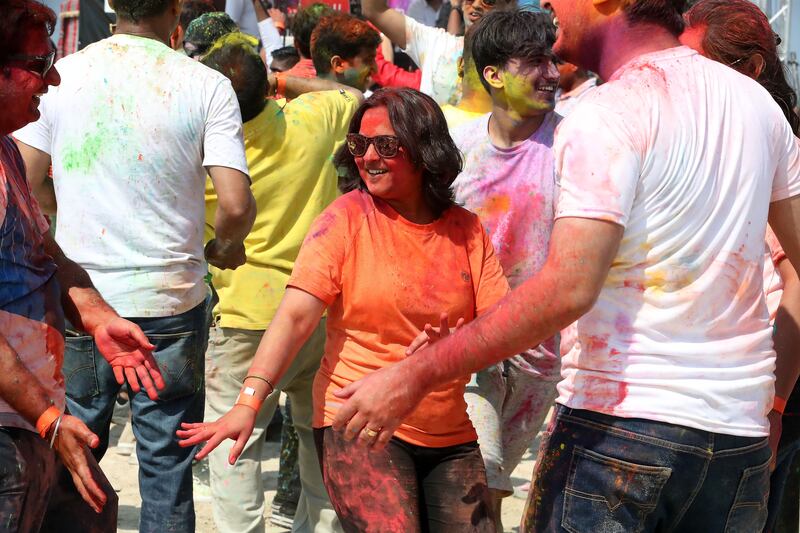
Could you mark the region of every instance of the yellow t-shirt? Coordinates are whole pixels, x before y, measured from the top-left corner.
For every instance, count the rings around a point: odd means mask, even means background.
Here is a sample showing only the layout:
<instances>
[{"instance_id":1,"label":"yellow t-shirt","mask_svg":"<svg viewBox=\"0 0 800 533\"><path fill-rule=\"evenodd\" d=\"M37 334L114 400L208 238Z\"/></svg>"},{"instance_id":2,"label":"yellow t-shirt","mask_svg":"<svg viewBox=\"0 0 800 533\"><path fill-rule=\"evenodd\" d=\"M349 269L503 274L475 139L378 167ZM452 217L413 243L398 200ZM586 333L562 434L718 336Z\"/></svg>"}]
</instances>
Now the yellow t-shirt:
<instances>
[{"instance_id":1,"label":"yellow t-shirt","mask_svg":"<svg viewBox=\"0 0 800 533\"><path fill-rule=\"evenodd\" d=\"M278 307L302 243L314 219L338 196L337 175L332 160L333 154L344 140L350 121L358 106L356 98L347 91L327 91L305 94L287 103L271 100L258 116L243 125L246 156L252 182L251 189L256 201L257 214L253 228L245 241L247 262L235 270L219 270L209 265L213 285L220 298L213 312L218 326L254 330L266 329ZM209 179L206 184L206 238L212 238L217 198Z\"/></svg>"},{"instance_id":2,"label":"yellow t-shirt","mask_svg":"<svg viewBox=\"0 0 800 533\"><path fill-rule=\"evenodd\" d=\"M457 107L448 104L441 107L449 129L451 130L465 123L487 114L482 112L475 112L463 110Z\"/></svg>"}]
</instances>

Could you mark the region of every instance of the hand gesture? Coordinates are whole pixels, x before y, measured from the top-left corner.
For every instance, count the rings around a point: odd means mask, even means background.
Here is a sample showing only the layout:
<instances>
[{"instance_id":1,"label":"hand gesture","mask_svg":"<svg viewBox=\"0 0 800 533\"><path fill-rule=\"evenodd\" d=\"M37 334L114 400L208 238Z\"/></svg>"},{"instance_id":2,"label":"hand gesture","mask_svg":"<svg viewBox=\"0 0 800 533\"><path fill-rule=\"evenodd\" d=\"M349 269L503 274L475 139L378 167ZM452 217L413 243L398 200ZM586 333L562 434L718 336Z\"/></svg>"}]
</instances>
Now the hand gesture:
<instances>
[{"instance_id":1,"label":"hand gesture","mask_svg":"<svg viewBox=\"0 0 800 533\"><path fill-rule=\"evenodd\" d=\"M123 384L126 379L134 392L140 392L140 380L150 399L157 400L157 389L163 389L165 384L157 364L152 354L154 347L149 341L138 325L119 317L115 317L110 321L95 328L93 333L95 342L100 352L111 366L118 384Z\"/></svg>"},{"instance_id":2,"label":"hand gesture","mask_svg":"<svg viewBox=\"0 0 800 533\"><path fill-rule=\"evenodd\" d=\"M90 461L94 461L87 446L95 449L99 444L99 438L80 420L72 415L63 414L54 444L54 448L60 459L70 473L76 488L81 496L96 513L100 513L107 500L107 496L98 484L90 466Z\"/></svg>"},{"instance_id":3,"label":"hand gesture","mask_svg":"<svg viewBox=\"0 0 800 533\"><path fill-rule=\"evenodd\" d=\"M282 32L286 27L286 22L287 16L280 9L274 8L270 8L268 11L269 16L272 20L276 29Z\"/></svg>"},{"instance_id":4,"label":"hand gesture","mask_svg":"<svg viewBox=\"0 0 800 533\"><path fill-rule=\"evenodd\" d=\"M459 329L464 325L465 321L463 317L458 320L455 327L451 330L449 327L448 317L447 313L442 312L440 316L440 325L439 329L433 328L431 324L426 324L420 333L411 343L406 350L406 355L408 356L413 354L419 350L428 346L449 335L451 332Z\"/></svg>"},{"instance_id":5,"label":"hand gesture","mask_svg":"<svg viewBox=\"0 0 800 533\"><path fill-rule=\"evenodd\" d=\"M254 428L257 413L249 407L236 404L232 409L216 422L208 423L181 423L181 429L176 432L181 447L190 447L206 441L206 445L194 456L197 461L203 459L223 441L229 438L236 441L230 452L228 460L231 465L235 463L252 433Z\"/></svg>"},{"instance_id":6,"label":"hand gesture","mask_svg":"<svg viewBox=\"0 0 800 533\"><path fill-rule=\"evenodd\" d=\"M407 372L402 365L398 364L374 372L334 393L336 397L347 400L340 409L333 421L333 430L344 431L344 439L351 440L358 437L361 444L379 449L384 448L399 425L414 409L425 395L419 385L419 381L406 376Z\"/></svg>"},{"instance_id":7,"label":"hand gesture","mask_svg":"<svg viewBox=\"0 0 800 533\"><path fill-rule=\"evenodd\" d=\"M243 243L223 248L215 238L207 243L205 250L205 257L208 263L222 270L229 269L235 269L242 265L246 262L246 255Z\"/></svg>"}]
</instances>

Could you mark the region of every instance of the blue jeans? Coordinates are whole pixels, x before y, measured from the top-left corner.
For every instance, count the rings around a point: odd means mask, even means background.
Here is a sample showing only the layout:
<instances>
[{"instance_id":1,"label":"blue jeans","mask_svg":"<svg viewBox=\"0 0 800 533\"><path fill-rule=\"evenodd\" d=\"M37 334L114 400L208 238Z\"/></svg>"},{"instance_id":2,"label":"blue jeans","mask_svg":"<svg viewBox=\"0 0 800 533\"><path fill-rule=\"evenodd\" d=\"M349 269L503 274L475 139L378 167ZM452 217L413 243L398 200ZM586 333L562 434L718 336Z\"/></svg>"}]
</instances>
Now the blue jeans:
<instances>
[{"instance_id":1,"label":"blue jeans","mask_svg":"<svg viewBox=\"0 0 800 533\"><path fill-rule=\"evenodd\" d=\"M753 533L761 531L767 517L770 452L766 438L740 437L713 433L671 424L639 419L626 419L558 405L542 441L529 499L523 516L522 531L583 533L588 532L645 532L665 531L711 533Z\"/></svg>"},{"instance_id":2,"label":"blue jeans","mask_svg":"<svg viewBox=\"0 0 800 533\"><path fill-rule=\"evenodd\" d=\"M800 505L800 493L798 485L800 484L800 466L797 459L800 448L800 415L788 414L782 418L783 429L779 445L776 469L771 476L770 494L768 506L769 516L764 531L775 533L798 532L798 509Z\"/></svg>"},{"instance_id":3,"label":"blue jeans","mask_svg":"<svg viewBox=\"0 0 800 533\"><path fill-rule=\"evenodd\" d=\"M191 532L195 531L195 514L193 501L191 465L196 449L179 447L176 432L182 422L202 422L204 411L204 355L207 343L206 302L177 316L152 318L128 318L141 327L155 348L154 353L166 385L156 401L151 401L144 391L135 394L130 391L133 431L137 440L136 450L139 462L139 486L142 500L139 529L142 533ZM108 446L109 430L115 402L121 387L116 381L111 368L99 352L91 337L68 331L63 369L66 382L67 405L70 412L85 422L100 438L100 445L94 452L99 463Z\"/></svg>"}]
</instances>

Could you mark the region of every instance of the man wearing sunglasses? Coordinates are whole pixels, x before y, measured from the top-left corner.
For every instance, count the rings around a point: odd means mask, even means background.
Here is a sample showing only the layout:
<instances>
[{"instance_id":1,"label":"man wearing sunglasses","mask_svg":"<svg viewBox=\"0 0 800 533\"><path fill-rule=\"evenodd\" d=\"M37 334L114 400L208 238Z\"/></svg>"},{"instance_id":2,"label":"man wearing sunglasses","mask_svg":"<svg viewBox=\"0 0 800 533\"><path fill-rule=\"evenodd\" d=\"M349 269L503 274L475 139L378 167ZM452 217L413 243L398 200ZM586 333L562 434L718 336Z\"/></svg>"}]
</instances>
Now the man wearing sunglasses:
<instances>
[{"instance_id":1,"label":"man wearing sunglasses","mask_svg":"<svg viewBox=\"0 0 800 533\"><path fill-rule=\"evenodd\" d=\"M153 399L165 384L151 353L152 346L137 325L120 318L98 294L84 270L67 258L49 234L49 228L26 181L23 161L9 133L39 118L40 97L62 81L53 65L54 47L49 38L55 19L54 13L41 4L25 0L0 0L0 108L0 248L0 524L3 531L22 532L46 530L97 532L116 530L117 497L88 449L97 447L100 439L81 420L66 413L62 368L65 317L93 333L101 356L108 362L118 383L127 381L132 389L139 392L141 383Z\"/></svg>"},{"instance_id":2,"label":"man wearing sunglasses","mask_svg":"<svg viewBox=\"0 0 800 533\"><path fill-rule=\"evenodd\" d=\"M464 38L449 33L443 29L427 26L389 7L386 0L361 0L362 14L396 45L403 49L420 68L422 72L420 91L429 95L440 105L457 105L460 99L460 86L458 78L458 62L462 55L464 46ZM464 0L465 22L467 27L475 23L485 14L496 9L504 9L514 4L513 0Z\"/></svg>"},{"instance_id":3,"label":"man wearing sunglasses","mask_svg":"<svg viewBox=\"0 0 800 533\"><path fill-rule=\"evenodd\" d=\"M118 22L115 34L59 61L60 85L42 97L40 119L16 132L31 184L41 184L51 163L58 210L56 238L68 257L83 266L104 298L121 314L139 325L154 342L154 355L164 375L165 386L157 398L131 392L131 407L139 461L142 504L140 531L192 532L195 524L191 470L193 452L175 444L173 434L181 422L203 420L204 355L206 340L206 261L221 268L236 268L244 262L244 241L255 214L243 144L241 116L232 85L224 76L173 50L168 44L180 16L181 0L111 0ZM120 388L109 365L95 355L97 347L84 323L72 322L67 334L64 363L68 409L100 437L94 453L98 461L107 450L112 410ZM216 238L203 247L204 205L203 188L209 174L218 196Z\"/></svg>"}]
</instances>

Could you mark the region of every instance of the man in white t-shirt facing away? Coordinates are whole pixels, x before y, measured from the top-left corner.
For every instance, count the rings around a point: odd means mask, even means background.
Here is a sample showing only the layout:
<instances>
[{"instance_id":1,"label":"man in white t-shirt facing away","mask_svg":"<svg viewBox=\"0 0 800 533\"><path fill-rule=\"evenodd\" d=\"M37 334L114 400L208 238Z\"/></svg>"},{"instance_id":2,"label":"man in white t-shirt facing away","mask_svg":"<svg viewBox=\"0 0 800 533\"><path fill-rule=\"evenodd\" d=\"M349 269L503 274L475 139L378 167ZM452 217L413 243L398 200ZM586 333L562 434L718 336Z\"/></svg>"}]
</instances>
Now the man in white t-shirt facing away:
<instances>
[{"instance_id":1,"label":"man in white t-shirt facing away","mask_svg":"<svg viewBox=\"0 0 800 533\"><path fill-rule=\"evenodd\" d=\"M774 387L774 355L762 277L766 217L792 263L800 260L800 151L780 108L758 83L679 44L684 0L550 0L560 32L553 48L558 57L599 74L607 83L588 94L559 126L554 147L556 175L561 187L546 265L480 319L388 369L370 375L338 393L346 401L333 425L350 436L364 427L382 428L375 441L380 447L422 396L437 384L480 369L542 341L578 318L578 347L563 358L555 416L545 433L521 531L761 531L765 520L771 455L767 439Z\"/></svg>"},{"instance_id":2,"label":"man in white t-shirt facing away","mask_svg":"<svg viewBox=\"0 0 800 533\"><path fill-rule=\"evenodd\" d=\"M361 0L362 14L396 45L403 49L420 68L422 72L420 91L432 97L441 106L448 105L457 105L460 99L460 87L458 75L458 62L462 55L464 46L464 37L451 34L441 28L428 26L400 12L390 8L385 0ZM467 27L476 22L486 13L496 9L505 9L514 4L512 0L476 0L471 3L467 0L464 2L465 18L465 23Z\"/></svg>"},{"instance_id":3,"label":"man in white t-shirt facing away","mask_svg":"<svg viewBox=\"0 0 800 533\"><path fill-rule=\"evenodd\" d=\"M478 74L484 93L488 92L492 101L492 112L452 130L451 135L464 156L464 168L453 184L457 200L480 217L491 238L499 260L513 289L538 271L545 262L553 224L557 189L554 174L553 140L561 117L553 112L558 76L551 49L555 38L555 29L548 14L514 10L493 12L482 18L471 30L472 69ZM465 396L470 417L477 433L499 530L502 531L500 507L502 499L513 494L512 473L535 438L553 402L560 373L557 338L551 338L546 342L478 372L467 387Z\"/></svg>"},{"instance_id":4,"label":"man in white t-shirt facing away","mask_svg":"<svg viewBox=\"0 0 800 533\"><path fill-rule=\"evenodd\" d=\"M134 433L136 437L142 505L140 532L192 532L195 524L191 471L194 450L180 448L174 436L181 423L203 421L204 353L207 339L205 260L221 268L235 268L245 261L243 241L250 229L255 214L243 144L241 115L234 91L226 77L171 49L167 44L180 14L181 0L115 0L118 22L116 34L58 62L63 83L41 97L41 118L16 132L31 183L36 191L52 160L55 193L58 209L56 236L66 255L86 270L99 292L119 314L138 324L156 346L154 354L166 384L155 402L142 393L130 394ZM107 449L112 411L120 387L88 334L73 326L67 336L64 368L68 409L101 438L95 452L98 461ZM216 219L216 238L204 248L204 184L208 172L220 199Z\"/></svg>"}]
</instances>

